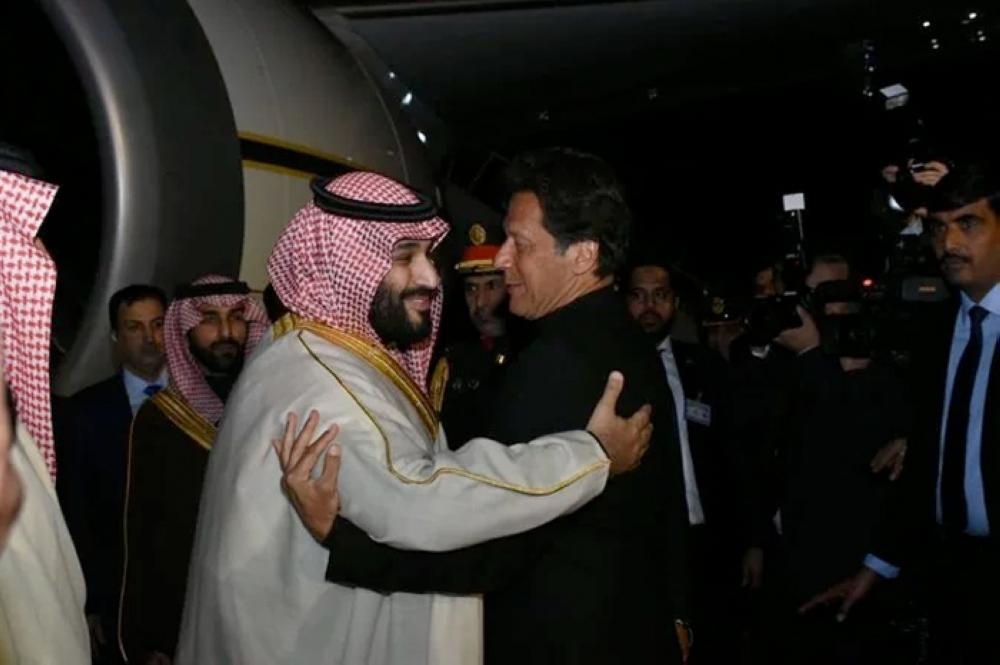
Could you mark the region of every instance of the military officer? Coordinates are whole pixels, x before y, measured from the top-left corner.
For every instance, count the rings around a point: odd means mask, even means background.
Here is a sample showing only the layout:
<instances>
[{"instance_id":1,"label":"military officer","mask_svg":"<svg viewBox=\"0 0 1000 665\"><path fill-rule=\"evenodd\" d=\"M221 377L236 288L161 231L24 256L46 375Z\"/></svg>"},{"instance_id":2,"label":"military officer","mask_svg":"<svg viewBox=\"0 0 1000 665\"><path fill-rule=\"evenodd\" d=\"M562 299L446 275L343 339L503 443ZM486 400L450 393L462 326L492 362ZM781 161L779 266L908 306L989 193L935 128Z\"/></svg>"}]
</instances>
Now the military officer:
<instances>
[{"instance_id":1,"label":"military officer","mask_svg":"<svg viewBox=\"0 0 1000 665\"><path fill-rule=\"evenodd\" d=\"M455 268L461 277L465 299L470 319L477 334L447 347L436 367L431 382L432 397L439 410L449 444L456 447L482 433L489 416L501 374L512 352L508 330L507 296L503 274L494 264L494 259L504 240L502 227L475 223L469 229L467 243Z\"/></svg>"}]
</instances>

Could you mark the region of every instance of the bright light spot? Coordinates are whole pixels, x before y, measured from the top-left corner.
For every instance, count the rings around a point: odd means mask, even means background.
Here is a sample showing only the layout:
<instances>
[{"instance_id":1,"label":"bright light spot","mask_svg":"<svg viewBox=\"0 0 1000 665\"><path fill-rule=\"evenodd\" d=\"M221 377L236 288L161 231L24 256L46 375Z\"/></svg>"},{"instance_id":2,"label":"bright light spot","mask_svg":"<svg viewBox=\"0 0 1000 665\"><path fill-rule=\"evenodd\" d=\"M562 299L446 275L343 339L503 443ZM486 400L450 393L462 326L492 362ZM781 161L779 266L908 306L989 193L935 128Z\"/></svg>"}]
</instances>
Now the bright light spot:
<instances>
[{"instance_id":1,"label":"bright light spot","mask_svg":"<svg viewBox=\"0 0 1000 665\"><path fill-rule=\"evenodd\" d=\"M985 34L980 34L978 38L978 41L980 42L984 42L988 39L987 38Z\"/></svg>"},{"instance_id":2,"label":"bright light spot","mask_svg":"<svg viewBox=\"0 0 1000 665\"><path fill-rule=\"evenodd\" d=\"M391 71L389 71L388 74L388 78L391 79L396 79L396 75L395 72Z\"/></svg>"},{"instance_id":3,"label":"bright light spot","mask_svg":"<svg viewBox=\"0 0 1000 665\"><path fill-rule=\"evenodd\" d=\"M932 48L936 50L937 50L941 47L940 46L937 42L933 42L932 44Z\"/></svg>"},{"instance_id":4,"label":"bright light spot","mask_svg":"<svg viewBox=\"0 0 1000 665\"><path fill-rule=\"evenodd\" d=\"M922 26L923 28L927 28L931 27L931 23L932 22L924 20L926 21L923 21Z\"/></svg>"},{"instance_id":5,"label":"bright light spot","mask_svg":"<svg viewBox=\"0 0 1000 665\"><path fill-rule=\"evenodd\" d=\"M870 278L865 278L862 282L862 286L865 288L871 288L874 284L874 280Z\"/></svg>"},{"instance_id":6,"label":"bright light spot","mask_svg":"<svg viewBox=\"0 0 1000 665\"><path fill-rule=\"evenodd\" d=\"M969 20L975 20L978 16L977 12L970 12L968 15Z\"/></svg>"},{"instance_id":7,"label":"bright light spot","mask_svg":"<svg viewBox=\"0 0 1000 665\"><path fill-rule=\"evenodd\" d=\"M417 136L420 141L425 144L427 143L428 139L425 133L419 130L417 132Z\"/></svg>"},{"instance_id":8,"label":"bright light spot","mask_svg":"<svg viewBox=\"0 0 1000 665\"><path fill-rule=\"evenodd\" d=\"M402 100L402 105L406 106L410 104L413 100L413 96L412 92L407 92L404 96Z\"/></svg>"}]
</instances>

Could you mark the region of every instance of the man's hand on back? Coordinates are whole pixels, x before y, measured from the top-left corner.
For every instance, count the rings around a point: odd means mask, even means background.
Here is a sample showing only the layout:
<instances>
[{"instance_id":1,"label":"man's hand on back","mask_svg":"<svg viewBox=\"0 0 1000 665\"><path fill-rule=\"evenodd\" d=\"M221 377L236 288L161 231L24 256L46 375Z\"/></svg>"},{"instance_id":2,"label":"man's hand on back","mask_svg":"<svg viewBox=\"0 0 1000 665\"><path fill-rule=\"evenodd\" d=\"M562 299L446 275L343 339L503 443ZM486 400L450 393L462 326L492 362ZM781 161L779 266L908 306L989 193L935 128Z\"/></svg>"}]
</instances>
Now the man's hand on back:
<instances>
[{"instance_id":1,"label":"man's hand on back","mask_svg":"<svg viewBox=\"0 0 1000 665\"><path fill-rule=\"evenodd\" d=\"M302 430L296 435L298 416L293 413L289 414L284 434L281 440L271 440L277 454L283 474L282 487L308 531L317 541L322 542L330 532L339 509L338 476L341 459L339 446L331 445L340 430L335 424L323 432L317 439L313 439L319 420L319 414L314 410L310 414ZM326 457L323 473L314 479L311 474L320 457L326 452Z\"/></svg>"},{"instance_id":2,"label":"man's hand on back","mask_svg":"<svg viewBox=\"0 0 1000 665\"><path fill-rule=\"evenodd\" d=\"M616 406L624 384L624 376L619 372L612 372L609 376L604 393L595 407L586 429L600 441L611 462L610 474L614 475L635 469L649 447L653 426L650 420L651 410L650 405L644 405L627 420L616 415Z\"/></svg>"}]
</instances>

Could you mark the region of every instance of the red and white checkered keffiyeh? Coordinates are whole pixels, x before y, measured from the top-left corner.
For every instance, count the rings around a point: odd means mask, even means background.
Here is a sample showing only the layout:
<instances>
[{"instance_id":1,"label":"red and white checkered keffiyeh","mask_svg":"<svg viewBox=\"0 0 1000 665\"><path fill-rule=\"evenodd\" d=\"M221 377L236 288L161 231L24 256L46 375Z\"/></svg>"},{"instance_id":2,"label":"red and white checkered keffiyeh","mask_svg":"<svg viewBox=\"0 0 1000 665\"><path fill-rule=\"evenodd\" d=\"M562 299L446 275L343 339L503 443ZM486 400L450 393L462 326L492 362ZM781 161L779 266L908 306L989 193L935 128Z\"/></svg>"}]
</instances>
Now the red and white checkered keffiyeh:
<instances>
[{"instance_id":1,"label":"red and white checkered keffiyeh","mask_svg":"<svg viewBox=\"0 0 1000 665\"><path fill-rule=\"evenodd\" d=\"M57 192L55 185L6 171L0 171L0 337L2 341L5 377L13 395L19 418L37 443L53 480L56 474L56 460L53 442L49 366L51 319L56 279L55 265L46 252L35 244L35 238Z\"/></svg>"},{"instance_id":2,"label":"red and white checkered keffiyeh","mask_svg":"<svg viewBox=\"0 0 1000 665\"><path fill-rule=\"evenodd\" d=\"M171 385L181 394L191 407L213 424L217 423L222 416L224 404L205 379L204 371L190 351L188 333L202 321L202 307L234 307L243 302L248 331L244 355L249 356L268 328L270 323L263 309L251 295L224 294L190 298L176 299L169 306L165 316L164 331L164 342ZM206 275L191 283L195 285L235 283L233 279L217 275Z\"/></svg>"},{"instance_id":3,"label":"red and white checkered keffiyeh","mask_svg":"<svg viewBox=\"0 0 1000 665\"><path fill-rule=\"evenodd\" d=\"M285 307L296 314L363 337L384 348L397 360L413 381L425 391L434 343L439 330L443 298L435 298L432 305L432 334L427 340L402 351L386 348L369 322L369 313L378 287L392 266L392 248L401 240L429 240L437 245L450 228L439 216L425 221L400 223L342 217L325 212L310 201L297 213L283 231L268 261L268 273L275 291ZM385 176L367 172L353 172L333 179L326 187L327 191L347 199L386 205L418 204L419 200L409 188Z\"/></svg>"}]
</instances>

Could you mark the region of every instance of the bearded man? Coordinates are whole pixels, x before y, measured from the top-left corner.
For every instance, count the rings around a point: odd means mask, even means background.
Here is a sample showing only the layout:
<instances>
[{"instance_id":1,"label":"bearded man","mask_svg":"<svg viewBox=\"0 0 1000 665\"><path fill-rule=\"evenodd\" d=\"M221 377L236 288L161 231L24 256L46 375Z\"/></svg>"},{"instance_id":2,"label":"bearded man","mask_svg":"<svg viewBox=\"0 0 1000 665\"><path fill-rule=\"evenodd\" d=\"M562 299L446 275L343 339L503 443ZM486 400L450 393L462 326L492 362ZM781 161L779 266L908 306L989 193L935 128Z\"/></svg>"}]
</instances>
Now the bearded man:
<instances>
[{"instance_id":1,"label":"bearded man","mask_svg":"<svg viewBox=\"0 0 1000 665\"><path fill-rule=\"evenodd\" d=\"M603 490L609 473L630 469L649 445L648 408L623 422L602 402L588 428L509 447L491 440L475 439L452 453L425 388L441 312L440 281L430 255L449 229L429 199L384 176L357 172L313 183L314 201L298 212L280 237L267 265L275 293L290 313L275 324L236 385L207 470L178 655L180 663L305 663L440 665L478 663L482 656L482 600L477 596L395 593L390 595L325 582L328 553L319 542L327 534L303 527L282 490L282 466L271 445L284 428L286 414L316 409L321 420L339 425L339 445L323 455L326 478L341 462L340 513L378 541L403 548L442 551L524 531L578 508Z\"/></svg>"},{"instance_id":2,"label":"bearded man","mask_svg":"<svg viewBox=\"0 0 1000 665\"><path fill-rule=\"evenodd\" d=\"M122 604L118 632L121 651L129 663L169 663L174 656L183 608L184 594L204 474L225 403L245 361L270 324L261 306L253 299L246 284L226 277L210 275L178 288L165 317L164 338L171 383L140 408L131 430L125 521L126 560L121 592Z\"/></svg>"}]
</instances>

